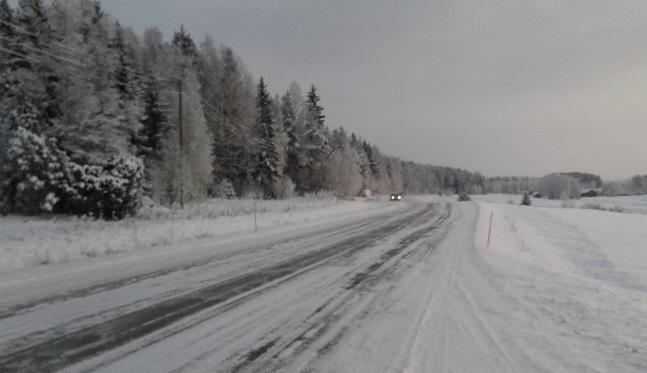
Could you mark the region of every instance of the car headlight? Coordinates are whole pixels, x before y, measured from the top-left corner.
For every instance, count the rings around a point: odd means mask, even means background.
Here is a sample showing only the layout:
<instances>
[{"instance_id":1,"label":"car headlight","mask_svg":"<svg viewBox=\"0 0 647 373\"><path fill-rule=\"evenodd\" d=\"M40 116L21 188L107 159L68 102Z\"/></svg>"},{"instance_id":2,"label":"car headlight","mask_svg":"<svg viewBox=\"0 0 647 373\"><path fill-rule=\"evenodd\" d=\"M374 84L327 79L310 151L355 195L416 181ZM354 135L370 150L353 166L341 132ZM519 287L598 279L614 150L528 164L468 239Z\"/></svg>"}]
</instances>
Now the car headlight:
<instances>
[{"instance_id":1,"label":"car headlight","mask_svg":"<svg viewBox=\"0 0 647 373\"><path fill-rule=\"evenodd\" d=\"M397 199L400 200L401 198L401 196L398 196Z\"/></svg>"}]
</instances>

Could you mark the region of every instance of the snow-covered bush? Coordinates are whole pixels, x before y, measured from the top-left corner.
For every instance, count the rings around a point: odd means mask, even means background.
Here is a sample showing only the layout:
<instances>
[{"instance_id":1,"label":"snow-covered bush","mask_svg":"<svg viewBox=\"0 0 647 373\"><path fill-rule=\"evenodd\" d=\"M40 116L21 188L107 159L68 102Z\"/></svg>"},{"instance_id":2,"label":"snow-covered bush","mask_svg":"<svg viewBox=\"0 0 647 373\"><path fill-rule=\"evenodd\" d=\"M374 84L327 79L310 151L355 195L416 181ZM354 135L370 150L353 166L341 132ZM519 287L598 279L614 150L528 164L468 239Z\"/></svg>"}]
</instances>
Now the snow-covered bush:
<instances>
[{"instance_id":1,"label":"snow-covered bush","mask_svg":"<svg viewBox=\"0 0 647 373\"><path fill-rule=\"evenodd\" d=\"M17 211L27 214L35 214L53 211L61 197L61 186L65 184L65 174L62 166L67 159L61 151L57 149L54 141L48 141L42 136L34 133L24 128L19 127L16 131L12 131L7 152L7 163L3 165L3 187L5 199L4 208L9 211Z\"/></svg>"},{"instance_id":2,"label":"snow-covered bush","mask_svg":"<svg viewBox=\"0 0 647 373\"><path fill-rule=\"evenodd\" d=\"M236 192L233 185L230 181L225 179L216 185L213 191L215 197L229 199L236 198Z\"/></svg>"},{"instance_id":3,"label":"snow-covered bush","mask_svg":"<svg viewBox=\"0 0 647 373\"><path fill-rule=\"evenodd\" d=\"M295 185L289 176L284 176L279 179L274 181L273 188L273 192L276 197L280 199L285 199L290 198L294 196Z\"/></svg>"},{"instance_id":4,"label":"snow-covered bush","mask_svg":"<svg viewBox=\"0 0 647 373\"><path fill-rule=\"evenodd\" d=\"M521 205L526 206L530 206L532 203L530 196L531 195L527 192L524 192L523 195L521 203Z\"/></svg>"},{"instance_id":5,"label":"snow-covered bush","mask_svg":"<svg viewBox=\"0 0 647 373\"><path fill-rule=\"evenodd\" d=\"M603 206L599 203L585 203L580 206L580 208L584 209L588 209L606 211L617 212L621 213L624 212L624 208L620 206L616 205L608 208Z\"/></svg>"},{"instance_id":6,"label":"snow-covered bush","mask_svg":"<svg viewBox=\"0 0 647 373\"><path fill-rule=\"evenodd\" d=\"M108 157L98 164L81 165L70 161L66 166L70 184L65 186L67 200L64 206L65 212L81 215L89 215L109 219L119 219L135 214L141 205L144 171L142 162L137 158L130 156L114 156Z\"/></svg>"},{"instance_id":7,"label":"snow-covered bush","mask_svg":"<svg viewBox=\"0 0 647 373\"><path fill-rule=\"evenodd\" d=\"M572 200L567 199L563 198L562 197L561 207L564 208L574 208L575 206L575 202Z\"/></svg>"},{"instance_id":8,"label":"snow-covered bush","mask_svg":"<svg viewBox=\"0 0 647 373\"><path fill-rule=\"evenodd\" d=\"M136 213L141 203L141 195L143 179L143 165L138 158L127 156L111 156L96 164L82 164L72 161L57 145L53 139L48 139L43 135L38 135L24 128L19 128L12 133L7 154L7 162L4 166L3 172L6 176L3 180L2 188L6 199L5 210L28 214L34 214L51 212L102 217L108 219L119 219Z\"/></svg>"}]
</instances>

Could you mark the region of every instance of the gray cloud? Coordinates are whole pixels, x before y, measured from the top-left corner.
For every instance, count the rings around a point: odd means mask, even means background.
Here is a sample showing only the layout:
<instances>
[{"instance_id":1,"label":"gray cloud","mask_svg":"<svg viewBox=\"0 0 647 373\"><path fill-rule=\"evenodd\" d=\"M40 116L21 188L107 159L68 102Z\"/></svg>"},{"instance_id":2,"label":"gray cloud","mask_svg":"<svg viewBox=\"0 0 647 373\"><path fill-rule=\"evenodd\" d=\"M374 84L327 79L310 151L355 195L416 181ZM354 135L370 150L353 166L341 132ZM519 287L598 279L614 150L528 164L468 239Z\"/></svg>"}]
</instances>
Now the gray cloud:
<instances>
[{"instance_id":1,"label":"gray cloud","mask_svg":"<svg viewBox=\"0 0 647 373\"><path fill-rule=\"evenodd\" d=\"M140 32L148 25L158 25L168 37L182 23L198 39L206 33L237 50L253 73L264 76L275 93L286 89L291 80L319 86L331 125L341 125L360 133L389 153L412 160L479 170L487 174L521 174L540 175L551 171L576 170L595 172L607 178L618 178L646 172L647 147L640 141L647 133L647 63L647 3L641 0L610 1L520 0L464 1L305 1L301 0L267 1L235 0L103 0L104 8Z\"/></svg>"}]
</instances>

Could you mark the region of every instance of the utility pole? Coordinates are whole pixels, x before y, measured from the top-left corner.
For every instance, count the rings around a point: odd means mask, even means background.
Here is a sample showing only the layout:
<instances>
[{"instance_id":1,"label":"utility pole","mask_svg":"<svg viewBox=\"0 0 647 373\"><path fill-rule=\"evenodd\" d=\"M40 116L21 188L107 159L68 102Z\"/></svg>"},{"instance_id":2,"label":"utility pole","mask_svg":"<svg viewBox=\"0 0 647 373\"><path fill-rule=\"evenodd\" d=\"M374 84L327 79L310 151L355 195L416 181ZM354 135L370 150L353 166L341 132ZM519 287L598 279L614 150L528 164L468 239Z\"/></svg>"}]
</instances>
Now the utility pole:
<instances>
[{"instance_id":1,"label":"utility pole","mask_svg":"<svg viewBox=\"0 0 647 373\"><path fill-rule=\"evenodd\" d=\"M183 67L181 67L180 77L178 81L178 121L179 129L178 127L179 141L179 155L178 159L179 163L180 189L180 206L183 210L184 206L184 185L183 162L183 115L182 106L183 72Z\"/></svg>"}]
</instances>

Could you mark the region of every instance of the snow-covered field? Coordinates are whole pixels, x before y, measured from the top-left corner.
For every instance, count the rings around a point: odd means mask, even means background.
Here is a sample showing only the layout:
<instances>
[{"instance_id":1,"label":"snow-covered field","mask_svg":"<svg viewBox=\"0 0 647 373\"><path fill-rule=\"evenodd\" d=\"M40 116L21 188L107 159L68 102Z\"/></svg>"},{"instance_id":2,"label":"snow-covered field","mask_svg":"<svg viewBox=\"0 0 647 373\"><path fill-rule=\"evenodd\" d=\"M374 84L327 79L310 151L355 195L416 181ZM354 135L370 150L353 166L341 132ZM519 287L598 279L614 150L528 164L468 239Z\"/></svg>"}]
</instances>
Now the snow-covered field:
<instances>
[{"instance_id":1,"label":"snow-covered field","mask_svg":"<svg viewBox=\"0 0 647 373\"><path fill-rule=\"evenodd\" d=\"M534 207L519 207L517 196L477 196L480 206L480 215L476 238L476 246L480 255L492 270L492 280L503 299L500 303L484 297L484 306L494 313L505 317L507 325L501 334L516 341L516 347L508 352L511 357L523 355L528 365L519 368L523 371L546 370L550 371L647 372L647 215L622 213L576 208L562 208L560 201L534 200ZM632 211L640 211L645 209L645 196L632 197L592 198L576 204L595 203L623 206ZM493 217L491 243L487 248L487 237L491 213ZM506 202L511 197L517 202L514 206Z\"/></svg>"},{"instance_id":2,"label":"snow-covered field","mask_svg":"<svg viewBox=\"0 0 647 373\"><path fill-rule=\"evenodd\" d=\"M136 250L170 245L201 238L212 238L255 230L254 210L257 210L256 223L259 230L291 224L340 217L378 209L383 205L374 201L357 200L353 201L338 200L330 196L323 195L279 201L229 200L220 199L190 206L182 210L175 211L159 208L144 209L140 216L112 222L69 217L30 217L16 216L0 217L0 273L47 264L75 261Z\"/></svg>"},{"instance_id":3,"label":"snow-covered field","mask_svg":"<svg viewBox=\"0 0 647 373\"><path fill-rule=\"evenodd\" d=\"M638 195L636 196L600 197L579 198L581 199L564 201L560 200L551 200L544 198L532 198L532 205L536 207L556 207L594 209L619 210L626 213L647 214L647 195ZM485 195L478 195L472 196L472 200L482 202L513 204L518 205L521 201L522 195L498 194L489 194Z\"/></svg>"}]
</instances>

